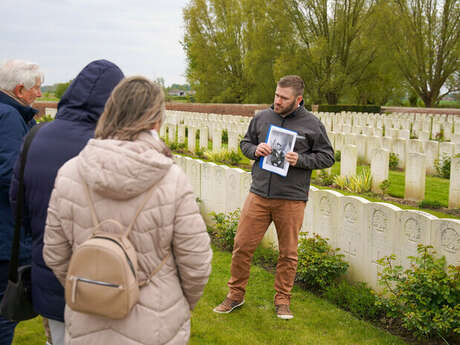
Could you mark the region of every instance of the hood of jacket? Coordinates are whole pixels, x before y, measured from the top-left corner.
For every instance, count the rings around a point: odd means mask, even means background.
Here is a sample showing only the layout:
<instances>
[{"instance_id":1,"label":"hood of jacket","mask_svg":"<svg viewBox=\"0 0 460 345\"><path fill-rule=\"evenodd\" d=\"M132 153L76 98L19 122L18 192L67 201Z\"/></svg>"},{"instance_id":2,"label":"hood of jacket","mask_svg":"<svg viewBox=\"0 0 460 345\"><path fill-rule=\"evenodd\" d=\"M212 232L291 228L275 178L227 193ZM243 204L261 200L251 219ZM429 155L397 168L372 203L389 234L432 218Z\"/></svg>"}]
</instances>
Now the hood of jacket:
<instances>
[{"instance_id":1,"label":"hood of jacket","mask_svg":"<svg viewBox=\"0 0 460 345\"><path fill-rule=\"evenodd\" d=\"M106 198L117 200L126 200L141 194L160 181L173 164L173 160L163 154L165 146L163 142L155 138L148 132L143 132L136 141L127 141L111 139L91 139L78 157L77 165L80 175L92 191Z\"/></svg>"},{"instance_id":2,"label":"hood of jacket","mask_svg":"<svg viewBox=\"0 0 460 345\"><path fill-rule=\"evenodd\" d=\"M58 111L55 117L60 119L92 122L96 123L103 111L106 102L115 86L124 78L124 74L116 65L109 61L105 60L97 60L90 63L78 74L64 94L58 105Z\"/></svg>"}]
</instances>

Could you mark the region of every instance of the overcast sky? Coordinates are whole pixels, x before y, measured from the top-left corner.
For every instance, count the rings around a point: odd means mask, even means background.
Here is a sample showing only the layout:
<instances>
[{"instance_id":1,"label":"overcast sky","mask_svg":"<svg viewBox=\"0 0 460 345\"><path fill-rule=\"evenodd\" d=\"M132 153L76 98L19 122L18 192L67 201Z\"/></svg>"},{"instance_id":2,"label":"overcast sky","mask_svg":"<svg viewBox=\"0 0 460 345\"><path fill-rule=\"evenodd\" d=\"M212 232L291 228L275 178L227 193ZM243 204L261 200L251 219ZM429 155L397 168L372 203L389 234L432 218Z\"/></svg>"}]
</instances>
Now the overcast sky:
<instances>
[{"instance_id":1,"label":"overcast sky","mask_svg":"<svg viewBox=\"0 0 460 345\"><path fill-rule=\"evenodd\" d=\"M152 79L163 77L167 87L173 83L185 84L185 54L180 44L184 33L182 10L189 0L20 0L0 0L0 62L12 58L17 58L37 62L45 73L45 85L68 81L74 78L83 67L91 61L97 59L107 59L118 65L126 75L140 74Z\"/></svg>"}]
</instances>

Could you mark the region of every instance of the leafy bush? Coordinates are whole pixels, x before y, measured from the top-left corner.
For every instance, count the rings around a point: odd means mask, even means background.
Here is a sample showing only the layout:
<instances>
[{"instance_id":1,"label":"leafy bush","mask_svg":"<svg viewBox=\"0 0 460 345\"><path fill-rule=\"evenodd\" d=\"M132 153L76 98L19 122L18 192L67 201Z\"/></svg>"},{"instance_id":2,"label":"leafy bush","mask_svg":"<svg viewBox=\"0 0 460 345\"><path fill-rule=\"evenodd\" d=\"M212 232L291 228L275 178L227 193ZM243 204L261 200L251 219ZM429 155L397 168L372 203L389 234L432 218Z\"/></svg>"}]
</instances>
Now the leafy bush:
<instances>
[{"instance_id":1,"label":"leafy bush","mask_svg":"<svg viewBox=\"0 0 460 345\"><path fill-rule=\"evenodd\" d=\"M64 83L59 83L56 87L55 96L59 99L61 99L63 95L70 85L71 83L71 81Z\"/></svg>"},{"instance_id":2,"label":"leafy bush","mask_svg":"<svg viewBox=\"0 0 460 345\"><path fill-rule=\"evenodd\" d=\"M393 170L397 168L399 163L399 159L398 155L392 152L391 152L389 156L389 167L392 171Z\"/></svg>"},{"instance_id":3,"label":"leafy bush","mask_svg":"<svg viewBox=\"0 0 460 345\"><path fill-rule=\"evenodd\" d=\"M380 190L381 188L382 194L387 194L388 191L391 185L391 184L390 180L386 179L387 180L382 181L379 186Z\"/></svg>"},{"instance_id":4,"label":"leafy bush","mask_svg":"<svg viewBox=\"0 0 460 345\"><path fill-rule=\"evenodd\" d=\"M431 246L418 245L418 257L409 257L411 264L411 268L403 271L402 267L398 265L394 266L395 255L388 256L378 260L379 264L384 267L380 275L379 283L384 286L383 297L379 299L378 303L386 308L388 317L400 319L403 327L410 331L418 338L438 336L442 338L460 334L460 266L454 267L450 266L447 274L445 270L446 263L445 258L435 259Z\"/></svg>"},{"instance_id":5,"label":"leafy bush","mask_svg":"<svg viewBox=\"0 0 460 345\"><path fill-rule=\"evenodd\" d=\"M437 209L439 209L443 206L442 205L439 201L435 200L434 201L426 200L422 200L418 205L419 208Z\"/></svg>"},{"instance_id":6,"label":"leafy bush","mask_svg":"<svg viewBox=\"0 0 460 345\"><path fill-rule=\"evenodd\" d=\"M376 105L346 105L344 104L338 105L320 104L318 110L320 112L333 112L335 113L344 111L353 112L379 113L381 112L381 107Z\"/></svg>"},{"instance_id":7,"label":"leafy bush","mask_svg":"<svg viewBox=\"0 0 460 345\"><path fill-rule=\"evenodd\" d=\"M336 253L340 250L331 248L326 239L317 234L313 234L313 237L301 236L298 249L298 265L296 279L308 288L321 291L323 290L343 274L345 273L348 268L349 264L343 260L344 255Z\"/></svg>"},{"instance_id":8,"label":"leafy bush","mask_svg":"<svg viewBox=\"0 0 460 345\"><path fill-rule=\"evenodd\" d=\"M341 152L342 151L339 150L335 151L334 157L336 162L340 162L341 160Z\"/></svg>"},{"instance_id":9,"label":"leafy bush","mask_svg":"<svg viewBox=\"0 0 460 345\"><path fill-rule=\"evenodd\" d=\"M333 284L326 288L323 296L330 301L341 308L350 312L357 317L368 320L377 320L383 315L384 311L382 307L376 304L377 297L371 288L370 288L363 282L350 283L346 280L342 280L337 284Z\"/></svg>"},{"instance_id":10,"label":"leafy bush","mask_svg":"<svg viewBox=\"0 0 460 345\"><path fill-rule=\"evenodd\" d=\"M349 178L349 184L347 188L349 191L357 193L362 193L371 191L372 185L372 175L369 168L365 168L358 174Z\"/></svg>"},{"instance_id":11,"label":"leafy bush","mask_svg":"<svg viewBox=\"0 0 460 345\"><path fill-rule=\"evenodd\" d=\"M320 185L323 186L329 186L333 184L334 182L335 175L329 175L325 168L324 170L320 170L318 174L316 176L315 182Z\"/></svg>"},{"instance_id":12,"label":"leafy bush","mask_svg":"<svg viewBox=\"0 0 460 345\"><path fill-rule=\"evenodd\" d=\"M170 150L178 152L183 153L186 151L186 147L187 147L185 143L184 143L170 142L172 143L168 143Z\"/></svg>"},{"instance_id":13,"label":"leafy bush","mask_svg":"<svg viewBox=\"0 0 460 345\"><path fill-rule=\"evenodd\" d=\"M234 211L226 214L224 213L217 213L212 212L210 214L215 222L215 226L209 230L210 235L216 245L222 249L233 251L234 238L236 234L239 219L240 215L240 210L238 209Z\"/></svg>"},{"instance_id":14,"label":"leafy bush","mask_svg":"<svg viewBox=\"0 0 460 345\"><path fill-rule=\"evenodd\" d=\"M269 247L265 247L261 245L259 245L254 253L253 260L253 262L260 266L261 266L273 272L276 268L277 263L279 254L277 250L275 248Z\"/></svg>"},{"instance_id":15,"label":"leafy bush","mask_svg":"<svg viewBox=\"0 0 460 345\"><path fill-rule=\"evenodd\" d=\"M218 152L213 152L205 151L204 154L204 158L215 162L222 163L230 165L238 165L238 163L242 160L242 156L238 152L234 151L222 150Z\"/></svg>"},{"instance_id":16,"label":"leafy bush","mask_svg":"<svg viewBox=\"0 0 460 345\"><path fill-rule=\"evenodd\" d=\"M49 115L45 115L41 116L41 117L37 119L37 123L48 122L50 122L54 120L54 117L53 117Z\"/></svg>"},{"instance_id":17,"label":"leafy bush","mask_svg":"<svg viewBox=\"0 0 460 345\"><path fill-rule=\"evenodd\" d=\"M334 176L334 185L338 188L344 190L345 190L346 187L348 183L348 180L346 176L338 175L336 176Z\"/></svg>"},{"instance_id":18,"label":"leafy bush","mask_svg":"<svg viewBox=\"0 0 460 345\"><path fill-rule=\"evenodd\" d=\"M363 193L371 191L372 185L372 176L369 168L365 168L357 175L348 177L342 176L334 176L334 185L343 190L347 190L351 192L358 193Z\"/></svg>"},{"instance_id":19,"label":"leafy bush","mask_svg":"<svg viewBox=\"0 0 460 345\"><path fill-rule=\"evenodd\" d=\"M434 163L436 171L437 176L448 179L450 178L451 162L451 157L447 157L445 156L440 159L436 159Z\"/></svg>"},{"instance_id":20,"label":"leafy bush","mask_svg":"<svg viewBox=\"0 0 460 345\"><path fill-rule=\"evenodd\" d=\"M435 138L434 136L433 140L441 142L445 141L445 137L444 128L440 128L440 132L436 133Z\"/></svg>"}]
</instances>

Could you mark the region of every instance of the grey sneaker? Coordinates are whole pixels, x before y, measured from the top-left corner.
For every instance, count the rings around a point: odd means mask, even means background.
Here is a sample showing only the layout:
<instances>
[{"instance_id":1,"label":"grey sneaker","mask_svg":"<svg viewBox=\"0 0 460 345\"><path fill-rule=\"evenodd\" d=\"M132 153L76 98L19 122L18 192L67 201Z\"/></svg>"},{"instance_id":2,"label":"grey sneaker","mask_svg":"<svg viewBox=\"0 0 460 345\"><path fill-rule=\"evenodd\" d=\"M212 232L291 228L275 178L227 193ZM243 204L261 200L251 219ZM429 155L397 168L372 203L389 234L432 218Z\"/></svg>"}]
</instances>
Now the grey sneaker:
<instances>
[{"instance_id":1,"label":"grey sneaker","mask_svg":"<svg viewBox=\"0 0 460 345\"><path fill-rule=\"evenodd\" d=\"M288 320L293 318L294 317L290 309L288 304L278 304L280 305L275 305L276 313L277 313L277 317L283 319Z\"/></svg>"},{"instance_id":2,"label":"grey sneaker","mask_svg":"<svg viewBox=\"0 0 460 345\"><path fill-rule=\"evenodd\" d=\"M232 312L234 309L238 307L243 305L245 301L243 300L239 301L235 301L230 299L227 297L222 303L213 309L214 312L219 313L224 313L224 314Z\"/></svg>"}]
</instances>

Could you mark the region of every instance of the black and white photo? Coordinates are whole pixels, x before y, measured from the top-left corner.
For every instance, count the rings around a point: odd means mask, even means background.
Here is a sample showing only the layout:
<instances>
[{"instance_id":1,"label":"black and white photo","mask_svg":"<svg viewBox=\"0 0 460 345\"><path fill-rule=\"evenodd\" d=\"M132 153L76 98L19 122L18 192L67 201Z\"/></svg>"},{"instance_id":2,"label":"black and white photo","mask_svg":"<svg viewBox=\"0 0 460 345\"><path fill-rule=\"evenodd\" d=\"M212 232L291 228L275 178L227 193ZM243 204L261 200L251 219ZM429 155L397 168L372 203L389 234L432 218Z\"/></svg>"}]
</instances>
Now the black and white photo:
<instances>
[{"instance_id":1,"label":"black and white photo","mask_svg":"<svg viewBox=\"0 0 460 345\"><path fill-rule=\"evenodd\" d=\"M273 125L271 125L269 131L268 130L267 142L270 146L272 150L272 153L260 160L261 168L273 172L282 176L286 176L289 168L289 164L286 160L285 157L287 153L293 151L297 133L294 131Z\"/></svg>"}]
</instances>

